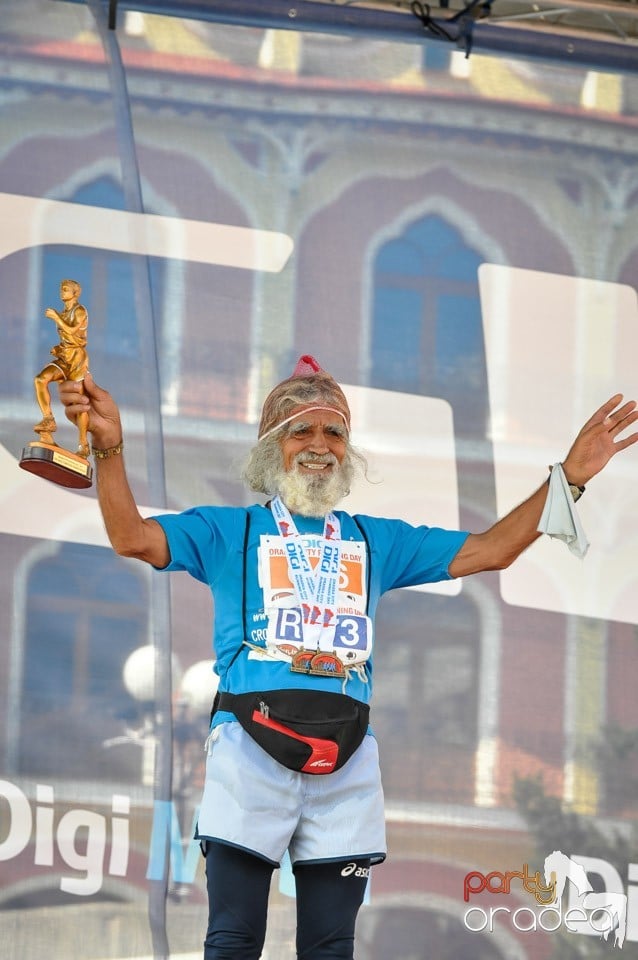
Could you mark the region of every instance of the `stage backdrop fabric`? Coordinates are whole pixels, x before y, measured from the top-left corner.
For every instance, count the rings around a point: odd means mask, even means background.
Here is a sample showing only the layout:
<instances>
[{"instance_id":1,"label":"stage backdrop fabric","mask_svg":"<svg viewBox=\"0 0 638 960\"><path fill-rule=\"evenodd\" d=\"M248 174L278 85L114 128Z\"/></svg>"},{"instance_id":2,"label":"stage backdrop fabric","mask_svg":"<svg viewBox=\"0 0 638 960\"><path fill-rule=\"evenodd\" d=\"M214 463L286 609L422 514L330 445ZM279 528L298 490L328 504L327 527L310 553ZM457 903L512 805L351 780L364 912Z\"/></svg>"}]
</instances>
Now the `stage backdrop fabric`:
<instances>
[{"instance_id":1,"label":"stage backdrop fabric","mask_svg":"<svg viewBox=\"0 0 638 960\"><path fill-rule=\"evenodd\" d=\"M136 499L145 515L203 504L244 505L254 501L239 479L266 393L309 352L343 384L352 407L353 439L370 462L343 505L348 509L454 529L483 530L542 484L590 413L614 393L638 396L638 78L589 68L465 54L437 41L410 44L119 12L117 32L107 31L104 6L34 0L3 0L0 22L0 327L3 343L0 383L0 953L5 960L135 960L200 957L207 910L201 855L192 837L203 780L204 744L215 687L213 605L208 590L182 574L163 575L111 552L94 494L55 486L18 468L39 417L33 382L57 340L47 308L61 309L59 281L76 279L89 315L89 369L122 407L127 467ZM387 595L378 610L372 723L381 749L390 857L374 871L356 935L359 960L538 960L607 955L615 935L627 957L638 957L638 749L638 446L592 481L577 508L591 545L584 561L546 537L509 570ZM560 913L544 924L535 891L555 850L615 905L616 931L601 939L591 907L570 929L563 916L584 892L568 881ZM289 865L274 878L265 959L294 957L294 905ZM58 442L73 449L78 434L64 417L52 388Z\"/></svg>"}]
</instances>

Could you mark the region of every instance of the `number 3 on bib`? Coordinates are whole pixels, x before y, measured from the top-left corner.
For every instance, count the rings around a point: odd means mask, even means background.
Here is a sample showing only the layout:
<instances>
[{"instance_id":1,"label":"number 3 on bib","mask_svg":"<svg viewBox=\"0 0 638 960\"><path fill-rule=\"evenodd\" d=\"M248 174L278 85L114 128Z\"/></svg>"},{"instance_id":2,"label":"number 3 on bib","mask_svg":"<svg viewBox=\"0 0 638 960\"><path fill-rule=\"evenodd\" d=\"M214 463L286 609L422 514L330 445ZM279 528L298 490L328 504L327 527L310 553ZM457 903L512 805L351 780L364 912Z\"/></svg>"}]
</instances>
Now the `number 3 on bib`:
<instances>
[{"instance_id":1,"label":"number 3 on bib","mask_svg":"<svg viewBox=\"0 0 638 960\"><path fill-rule=\"evenodd\" d=\"M372 627L370 619L364 616L347 616L339 615L334 640L335 650L344 649L357 652L357 660L367 660L371 652L372 640Z\"/></svg>"}]
</instances>

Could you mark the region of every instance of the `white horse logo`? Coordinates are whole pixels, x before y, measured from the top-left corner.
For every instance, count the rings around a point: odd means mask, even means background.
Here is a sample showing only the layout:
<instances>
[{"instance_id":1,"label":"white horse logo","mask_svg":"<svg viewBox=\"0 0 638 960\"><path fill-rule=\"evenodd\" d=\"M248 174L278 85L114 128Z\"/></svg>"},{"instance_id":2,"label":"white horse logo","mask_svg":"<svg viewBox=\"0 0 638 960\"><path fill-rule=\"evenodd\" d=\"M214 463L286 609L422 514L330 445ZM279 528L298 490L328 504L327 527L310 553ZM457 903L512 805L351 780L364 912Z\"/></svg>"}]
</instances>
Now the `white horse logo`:
<instances>
[{"instance_id":1,"label":"white horse logo","mask_svg":"<svg viewBox=\"0 0 638 960\"><path fill-rule=\"evenodd\" d=\"M614 933L614 944L622 948L626 932L627 897L623 894L605 892L599 893L594 892L585 869L579 864L559 851L554 851L545 858L544 867L545 881L548 886L554 880L556 893L555 902L560 902L567 880L573 883L582 901L582 908L592 911L589 921L591 927L606 940L613 929ZM599 914L603 921L596 922Z\"/></svg>"}]
</instances>

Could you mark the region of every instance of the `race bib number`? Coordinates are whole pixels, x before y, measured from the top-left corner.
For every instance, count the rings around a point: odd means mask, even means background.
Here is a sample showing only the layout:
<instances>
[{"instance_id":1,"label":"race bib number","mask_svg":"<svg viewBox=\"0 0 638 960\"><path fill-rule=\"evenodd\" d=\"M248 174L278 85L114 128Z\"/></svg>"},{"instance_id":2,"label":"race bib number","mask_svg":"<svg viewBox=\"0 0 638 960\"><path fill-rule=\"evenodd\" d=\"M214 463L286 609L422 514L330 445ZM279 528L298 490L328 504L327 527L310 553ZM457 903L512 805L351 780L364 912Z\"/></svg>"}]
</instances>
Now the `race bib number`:
<instances>
[{"instance_id":1,"label":"race bib number","mask_svg":"<svg viewBox=\"0 0 638 960\"><path fill-rule=\"evenodd\" d=\"M248 655L252 658L290 660L303 646L301 609L289 573L287 552L283 537L262 535L258 552L258 574L264 602L263 619L259 629L254 631L253 641L264 646L263 653L255 649ZM317 609L317 616L329 616L331 623L336 622L333 644L334 652L345 665L365 662L372 653L373 632L372 623L366 615L367 555L365 544L352 541L343 541L341 548L336 609ZM315 567L319 563L321 555L321 538L315 535L303 536L303 543L311 565ZM315 624L313 604L309 604L304 612L308 624Z\"/></svg>"},{"instance_id":2,"label":"race bib number","mask_svg":"<svg viewBox=\"0 0 638 960\"><path fill-rule=\"evenodd\" d=\"M364 662L368 659L372 651L372 625L370 619L364 615L337 614L334 641L334 652L346 665ZM273 652L277 651L280 657L292 656L303 646L301 610L296 606L286 608L273 608L269 613L267 632L267 645Z\"/></svg>"}]
</instances>

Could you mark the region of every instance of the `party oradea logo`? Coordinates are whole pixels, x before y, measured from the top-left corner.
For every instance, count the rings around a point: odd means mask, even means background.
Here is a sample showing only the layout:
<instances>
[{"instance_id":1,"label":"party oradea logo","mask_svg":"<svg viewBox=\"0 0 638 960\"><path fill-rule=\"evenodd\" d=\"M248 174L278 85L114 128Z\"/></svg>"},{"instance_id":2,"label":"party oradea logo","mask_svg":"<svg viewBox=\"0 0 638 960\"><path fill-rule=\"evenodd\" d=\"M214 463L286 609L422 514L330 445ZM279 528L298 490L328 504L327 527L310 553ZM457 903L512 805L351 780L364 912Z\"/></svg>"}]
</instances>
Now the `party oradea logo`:
<instances>
[{"instance_id":1,"label":"party oradea logo","mask_svg":"<svg viewBox=\"0 0 638 960\"><path fill-rule=\"evenodd\" d=\"M601 937L607 941L612 932L614 945L622 948L626 936L627 920L627 895L619 892L594 891L582 861L589 861L584 857L572 858L557 850L545 857L543 872L530 873L528 865L524 863L522 871L495 871L485 874L479 871L471 871L464 877L464 901L469 904L470 898L483 892L507 895L517 889L527 891L535 904L512 909L504 904L487 908L475 905L469 906L464 915L464 926L471 932L480 933L493 932L498 923L511 924L518 932L527 933L542 930L547 933L554 933L562 927L569 932ZM563 911L563 895L569 883L569 907Z\"/></svg>"}]
</instances>

